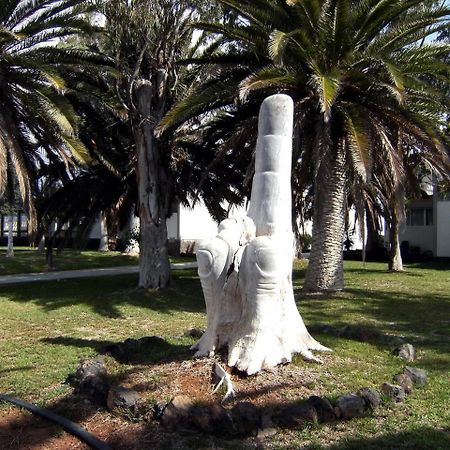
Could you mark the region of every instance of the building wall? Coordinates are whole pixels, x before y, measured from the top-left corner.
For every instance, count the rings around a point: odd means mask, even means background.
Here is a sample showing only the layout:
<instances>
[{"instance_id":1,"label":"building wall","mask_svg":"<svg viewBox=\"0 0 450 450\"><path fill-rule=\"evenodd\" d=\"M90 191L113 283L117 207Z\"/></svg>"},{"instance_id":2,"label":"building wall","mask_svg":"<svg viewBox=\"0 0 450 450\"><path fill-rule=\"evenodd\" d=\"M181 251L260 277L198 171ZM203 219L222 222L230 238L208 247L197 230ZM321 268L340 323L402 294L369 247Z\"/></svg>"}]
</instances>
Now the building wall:
<instances>
[{"instance_id":1,"label":"building wall","mask_svg":"<svg viewBox=\"0 0 450 450\"><path fill-rule=\"evenodd\" d=\"M437 204L437 241L436 239L437 249L436 256L441 257L450 257L450 201L438 201Z\"/></svg>"},{"instance_id":2,"label":"building wall","mask_svg":"<svg viewBox=\"0 0 450 450\"><path fill-rule=\"evenodd\" d=\"M400 233L400 242L407 241L409 242L410 246L419 247L421 253L426 251L430 251L434 253L434 226L404 226Z\"/></svg>"},{"instance_id":3,"label":"building wall","mask_svg":"<svg viewBox=\"0 0 450 450\"><path fill-rule=\"evenodd\" d=\"M200 201L196 203L195 208L190 208L180 205L180 221L179 238L182 240L191 241L212 238L217 234L217 230L218 224L213 220L204 204Z\"/></svg>"}]
</instances>

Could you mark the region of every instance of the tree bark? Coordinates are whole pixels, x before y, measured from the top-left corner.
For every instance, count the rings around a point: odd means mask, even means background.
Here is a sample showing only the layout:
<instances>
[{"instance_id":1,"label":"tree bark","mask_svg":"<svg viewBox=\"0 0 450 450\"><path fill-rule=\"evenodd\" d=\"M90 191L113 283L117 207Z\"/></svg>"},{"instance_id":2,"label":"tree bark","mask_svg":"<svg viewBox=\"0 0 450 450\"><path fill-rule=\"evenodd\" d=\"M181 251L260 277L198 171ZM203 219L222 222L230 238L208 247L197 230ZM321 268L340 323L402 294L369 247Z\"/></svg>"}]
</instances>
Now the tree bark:
<instances>
[{"instance_id":1,"label":"tree bark","mask_svg":"<svg viewBox=\"0 0 450 450\"><path fill-rule=\"evenodd\" d=\"M139 206L140 232L139 287L156 289L166 287L170 281L170 267L168 251L166 220L169 204L170 192L168 178L158 147L158 142L154 134L154 129L158 119L152 114L153 92L153 86L149 80L141 80L135 83L134 92L136 108L132 123L137 155L137 167Z\"/></svg>"},{"instance_id":2,"label":"tree bark","mask_svg":"<svg viewBox=\"0 0 450 450\"><path fill-rule=\"evenodd\" d=\"M8 217L9 226L7 240L7 248L6 257L14 257L13 235L14 217L12 212L11 211Z\"/></svg>"},{"instance_id":3,"label":"tree bark","mask_svg":"<svg viewBox=\"0 0 450 450\"><path fill-rule=\"evenodd\" d=\"M104 216L103 212L101 215L100 213L100 234L99 251L102 252L106 252L109 250L108 241L108 231L105 214Z\"/></svg>"},{"instance_id":4,"label":"tree bark","mask_svg":"<svg viewBox=\"0 0 450 450\"><path fill-rule=\"evenodd\" d=\"M343 267L343 245L345 229L346 170L345 163L345 151L340 145L335 153L329 152L324 157L319 168L315 183L314 208L311 251L303 289L309 292L332 291L342 290L344 286Z\"/></svg>"},{"instance_id":5,"label":"tree bark","mask_svg":"<svg viewBox=\"0 0 450 450\"><path fill-rule=\"evenodd\" d=\"M374 223L374 219L369 211L366 208L366 229L367 227L366 236L366 245L365 245L367 253L373 254L380 251L378 231Z\"/></svg>"},{"instance_id":6,"label":"tree bark","mask_svg":"<svg viewBox=\"0 0 450 450\"><path fill-rule=\"evenodd\" d=\"M130 215L127 228L127 232L129 235L128 241L124 253L130 254L134 254L139 255L139 243L136 237L140 235L139 222L139 217L135 217L134 210Z\"/></svg>"},{"instance_id":7,"label":"tree bark","mask_svg":"<svg viewBox=\"0 0 450 450\"><path fill-rule=\"evenodd\" d=\"M389 229L390 251L389 261L388 266L389 271L399 272L403 270L403 266L400 248L399 236L399 232L400 226L399 221L395 212L393 212Z\"/></svg>"}]
</instances>

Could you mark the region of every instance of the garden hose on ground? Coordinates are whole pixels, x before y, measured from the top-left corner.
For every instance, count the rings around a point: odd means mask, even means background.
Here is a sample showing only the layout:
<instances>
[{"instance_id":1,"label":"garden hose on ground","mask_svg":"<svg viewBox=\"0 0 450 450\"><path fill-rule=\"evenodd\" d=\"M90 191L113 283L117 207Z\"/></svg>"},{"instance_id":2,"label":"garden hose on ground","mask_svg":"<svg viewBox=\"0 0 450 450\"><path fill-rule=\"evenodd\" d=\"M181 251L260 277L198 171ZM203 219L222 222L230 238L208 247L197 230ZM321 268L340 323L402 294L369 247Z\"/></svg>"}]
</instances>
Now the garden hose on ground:
<instances>
[{"instance_id":1,"label":"garden hose on ground","mask_svg":"<svg viewBox=\"0 0 450 450\"><path fill-rule=\"evenodd\" d=\"M83 428L67 419L52 412L19 399L12 398L6 395L0 394L0 401L8 402L25 409L50 421L60 426L65 430L94 449L97 450L113 450L108 445L91 434L89 433Z\"/></svg>"}]
</instances>

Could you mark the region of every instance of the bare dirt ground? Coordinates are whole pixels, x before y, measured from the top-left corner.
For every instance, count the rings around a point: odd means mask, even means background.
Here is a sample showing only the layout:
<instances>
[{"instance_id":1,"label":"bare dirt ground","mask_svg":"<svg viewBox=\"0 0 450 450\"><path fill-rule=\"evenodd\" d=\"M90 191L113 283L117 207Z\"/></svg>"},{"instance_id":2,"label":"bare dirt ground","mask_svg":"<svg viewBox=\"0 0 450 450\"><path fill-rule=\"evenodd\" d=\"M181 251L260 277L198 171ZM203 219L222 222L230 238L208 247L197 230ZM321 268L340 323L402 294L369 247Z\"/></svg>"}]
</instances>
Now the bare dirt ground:
<instances>
[{"instance_id":1,"label":"bare dirt ground","mask_svg":"<svg viewBox=\"0 0 450 450\"><path fill-rule=\"evenodd\" d=\"M88 431L107 443L114 449L123 450L200 448L200 441L202 448L223 448L219 439L195 434L170 432L166 430L150 417L146 421L112 414L105 409L96 407L83 398L72 395L57 400L47 407L57 413L66 417L82 426ZM176 395L187 395L196 403L209 403L221 400L224 390L213 394L214 380L212 376L214 361L208 360L189 360L146 366L132 366L116 375L114 381L121 385L138 391L148 403L167 402ZM230 409L236 402L249 401L256 405L274 408L283 403L300 398L309 398L314 387L314 394L319 395L315 381L315 372L313 368L298 367L286 364L252 377L243 377L232 373L232 381L237 394L235 399L227 402L224 406ZM58 427L27 412L14 407L4 408L0 410L0 449L5 450L55 450L84 449L89 447ZM234 448L253 448L259 445L255 439L237 440Z\"/></svg>"}]
</instances>

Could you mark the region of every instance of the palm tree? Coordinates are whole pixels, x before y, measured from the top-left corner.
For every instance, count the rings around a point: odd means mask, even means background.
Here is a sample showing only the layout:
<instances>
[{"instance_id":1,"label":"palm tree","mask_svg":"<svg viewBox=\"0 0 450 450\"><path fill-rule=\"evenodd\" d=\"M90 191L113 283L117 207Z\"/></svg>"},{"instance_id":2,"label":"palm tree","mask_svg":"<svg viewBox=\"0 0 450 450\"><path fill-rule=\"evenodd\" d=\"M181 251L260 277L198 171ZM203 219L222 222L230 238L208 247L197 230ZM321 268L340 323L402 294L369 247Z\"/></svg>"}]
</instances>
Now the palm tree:
<instances>
[{"instance_id":1,"label":"palm tree","mask_svg":"<svg viewBox=\"0 0 450 450\"><path fill-rule=\"evenodd\" d=\"M94 29L84 15L90 8L84 0L0 0L0 193L4 191L7 181L7 167L10 160L16 176L23 205L29 221L29 229L34 230L36 226L36 216L33 192L36 190L36 172L40 163L49 164L54 161L63 159L68 165L72 159L85 160L87 155L85 148L77 138L78 119L70 103L64 96L66 89L64 78L61 74L61 70L81 62L88 63L91 57L90 53L80 50L65 48L57 44L66 38L77 33L92 32Z\"/></svg>"},{"instance_id":2,"label":"palm tree","mask_svg":"<svg viewBox=\"0 0 450 450\"><path fill-rule=\"evenodd\" d=\"M448 103L444 87L448 86L449 66L442 59L450 50L449 42L430 42L429 37L446 27L449 10L430 1L336 0L329 1L313 0L219 0L236 12L239 18L232 23L205 23L198 26L219 36L218 41L206 49L204 57L189 62L209 65L212 76L198 86L166 116L162 123L166 129L193 118L201 118L220 110L235 110L247 102L258 102L269 93L284 92L292 96L296 105L296 123L297 161L303 168L301 174L312 176L314 185L312 250L304 287L308 291L339 290L344 286L342 256L345 222L346 200L351 178L363 185L380 182L395 205L402 194L405 170L402 146L402 140L417 142L422 151L422 156L442 171L448 172L448 162L445 158L443 147L445 136L442 131Z\"/></svg>"}]
</instances>

